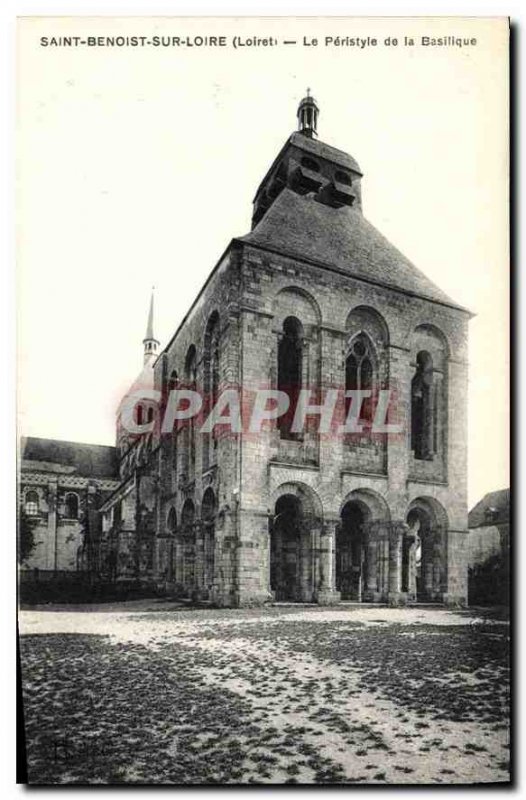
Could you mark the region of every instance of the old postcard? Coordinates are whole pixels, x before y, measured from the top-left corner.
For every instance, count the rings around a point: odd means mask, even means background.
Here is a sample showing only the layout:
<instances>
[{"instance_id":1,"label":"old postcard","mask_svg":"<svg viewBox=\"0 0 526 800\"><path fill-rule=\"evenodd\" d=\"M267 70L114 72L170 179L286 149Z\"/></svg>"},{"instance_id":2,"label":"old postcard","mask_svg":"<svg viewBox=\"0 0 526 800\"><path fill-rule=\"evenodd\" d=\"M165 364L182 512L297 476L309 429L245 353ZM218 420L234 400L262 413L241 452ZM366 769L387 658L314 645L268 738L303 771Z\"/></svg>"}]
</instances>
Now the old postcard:
<instances>
[{"instance_id":1,"label":"old postcard","mask_svg":"<svg viewBox=\"0 0 526 800\"><path fill-rule=\"evenodd\" d=\"M19 778L32 784L316 785L503 784L510 782L509 671L509 22L507 18L29 17L18 19L17 148L18 364L18 543L20 678L27 772Z\"/></svg>"}]
</instances>

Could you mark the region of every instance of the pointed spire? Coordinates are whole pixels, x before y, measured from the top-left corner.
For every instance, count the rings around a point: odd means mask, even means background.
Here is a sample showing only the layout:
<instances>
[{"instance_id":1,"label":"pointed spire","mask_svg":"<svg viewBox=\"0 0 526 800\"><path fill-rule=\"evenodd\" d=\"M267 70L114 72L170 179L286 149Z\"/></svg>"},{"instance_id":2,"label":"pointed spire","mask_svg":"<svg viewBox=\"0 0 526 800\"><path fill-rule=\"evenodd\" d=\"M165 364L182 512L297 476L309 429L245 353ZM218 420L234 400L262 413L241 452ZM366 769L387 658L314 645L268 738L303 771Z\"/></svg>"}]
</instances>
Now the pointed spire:
<instances>
[{"instance_id":1,"label":"pointed spire","mask_svg":"<svg viewBox=\"0 0 526 800\"><path fill-rule=\"evenodd\" d=\"M156 358L159 342L155 339L153 331L154 303L154 292L155 288L153 285L151 296L149 311L145 338L143 339L144 351L144 363L147 363L152 357Z\"/></svg>"},{"instance_id":2,"label":"pointed spire","mask_svg":"<svg viewBox=\"0 0 526 800\"><path fill-rule=\"evenodd\" d=\"M154 302L154 293L156 287L152 286L152 290L150 304L147 326L145 340L154 340L153 329L153 324Z\"/></svg>"}]
</instances>

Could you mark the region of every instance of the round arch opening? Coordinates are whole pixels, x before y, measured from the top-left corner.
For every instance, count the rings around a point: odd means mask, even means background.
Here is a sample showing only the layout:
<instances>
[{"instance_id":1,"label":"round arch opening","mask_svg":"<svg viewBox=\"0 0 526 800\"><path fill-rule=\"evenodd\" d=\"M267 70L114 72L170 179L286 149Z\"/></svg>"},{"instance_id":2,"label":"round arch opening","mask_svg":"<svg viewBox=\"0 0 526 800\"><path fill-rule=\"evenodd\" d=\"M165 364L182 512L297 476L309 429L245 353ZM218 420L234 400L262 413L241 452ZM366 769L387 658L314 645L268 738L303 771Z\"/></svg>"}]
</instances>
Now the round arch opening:
<instances>
[{"instance_id":1,"label":"round arch opening","mask_svg":"<svg viewBox=\"0 0 526 800\"><path fill-rule=\"evenodd\" d=\"M433 498L418 498L411 503L406 516L408 531L403 540L402 557L402 591L418 601L425 602L439 601L442 597L445 568L445 538L448 526L447 515L442 506Z\"/></svg>"},{"instance_id":2,"label":"round arch opening","mask_svg":"<svg viewBox=\"0 0 526 800\"><path fill-rule=\"evenodd\" d=\"M269 566L269 578L270 590L275 600L293 602L312 602L314 595L315 563L315 552L314 541L316 525L321 525L321 515L317 507L317 498L311 497L308 489L292 484L283 486L275 498L270 519Z\"/></svg>"}]
</instances>

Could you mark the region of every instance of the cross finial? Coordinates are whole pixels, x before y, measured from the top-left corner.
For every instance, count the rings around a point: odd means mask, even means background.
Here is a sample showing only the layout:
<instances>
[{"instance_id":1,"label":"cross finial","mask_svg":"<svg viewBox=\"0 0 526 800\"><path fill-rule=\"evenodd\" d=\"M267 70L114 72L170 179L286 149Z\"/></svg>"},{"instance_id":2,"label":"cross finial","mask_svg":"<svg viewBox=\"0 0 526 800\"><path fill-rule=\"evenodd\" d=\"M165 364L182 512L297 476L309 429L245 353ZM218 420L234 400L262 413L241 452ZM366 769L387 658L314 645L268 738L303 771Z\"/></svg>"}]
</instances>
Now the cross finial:
<instances>
[{"instance_id":1,"label":"cross finial","mask_svg":"<svg viewBox=\"0 0 526 800\"><path fill-rule=\"evenodd\" d=\"M307 87L307 97L310 97L310 91L311 91L310 87Z\"/></svg>"}]
</instances>

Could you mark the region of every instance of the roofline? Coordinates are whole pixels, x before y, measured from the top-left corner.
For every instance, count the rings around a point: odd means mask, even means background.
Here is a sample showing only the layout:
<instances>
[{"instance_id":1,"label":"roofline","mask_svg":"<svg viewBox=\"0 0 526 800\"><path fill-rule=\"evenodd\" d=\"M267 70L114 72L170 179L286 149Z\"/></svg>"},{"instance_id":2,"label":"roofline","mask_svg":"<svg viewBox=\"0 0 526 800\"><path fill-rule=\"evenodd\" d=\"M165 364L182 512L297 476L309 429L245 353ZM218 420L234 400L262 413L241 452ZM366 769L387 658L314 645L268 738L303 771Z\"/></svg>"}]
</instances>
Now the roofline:
<instances>
[{"instance_id":1,"label":"roofline","mask_svg":"<svg viewBox=\"0 0 526 800\"><path fill-rule=\"evenodd\" d=\"M161 351L152 365L153 368L161 358L169 349L186 323L193 310L216 273L224 258L233 247L238 246L243 247L247 246L285 256L337 273L374 286L380 286L407 296L416 297L466 314L471 319L477 315L472 311L456 304L434 299L422 294L390 285L380 281L376 281L352 274L345 270L333 266L326 262L320 261L282 249L270 247L250 241L246 241L241 237L233 237L221 255L184 316L169 341Z\"/></svg>"},{"instance_id":2,"label":"roofline","mask_svg":"<svg viewBox=\"0 0 526 800\"><path fill-rule=\"evenodd\" d=\"M426 300L433 303L455 310L467 315L471 319L477 315L468 309L454 303L449 303L435 299L423 294L391 285L381 281L374 280L359 276L325 262L314 259L285 250L241 239L235 239L232 241L240 241L243 245L247 245L262 250L285 256L317 266L332 272L340 274L371 285L378 286L400 293L404 295Z\"/></svg>"},{"instance_id":3,"label":"roofline","mask_svg":"<svg viewBox=\"0 0 526 800\"><path fill-rule=\"evenodd\" d=\"M70 440L66 440L44 437L29 436L25 435L21 435L19 438L19 442L21 443L30 439L37 441L58 442L56 443L78 446L97 447L110 448L114 450L118 450L115 445L91 443L87 442L82 442Z\"/></svg>"},{"instance_id":4,"label":"roofline","mask_svg":"<svg viewBox=\"0 0 526 800\"><path fill-rule=\"evenodd\" d=\"M121 490L124 492L128 490L129 486L133 486L135 482L133 474L129 476L129 477L123 480L119 478L119 484L104 501L98 509L101 513L108 510L108 504L110 504L114 501L115 497Z\"/></svg>"},{"instance_id":5,"label":"roofline","mask_svg":"<svg viewBox=\"0 0 526 800\"><path fill-rule=\"evenodd\" d=\"M496 528L503 525L512 525L509 517L506 519L496 519L493 521L486 521L478 523L472 524L468 523L468 531L473 531L481 529Z\"/></svg>"}]
</instances>

